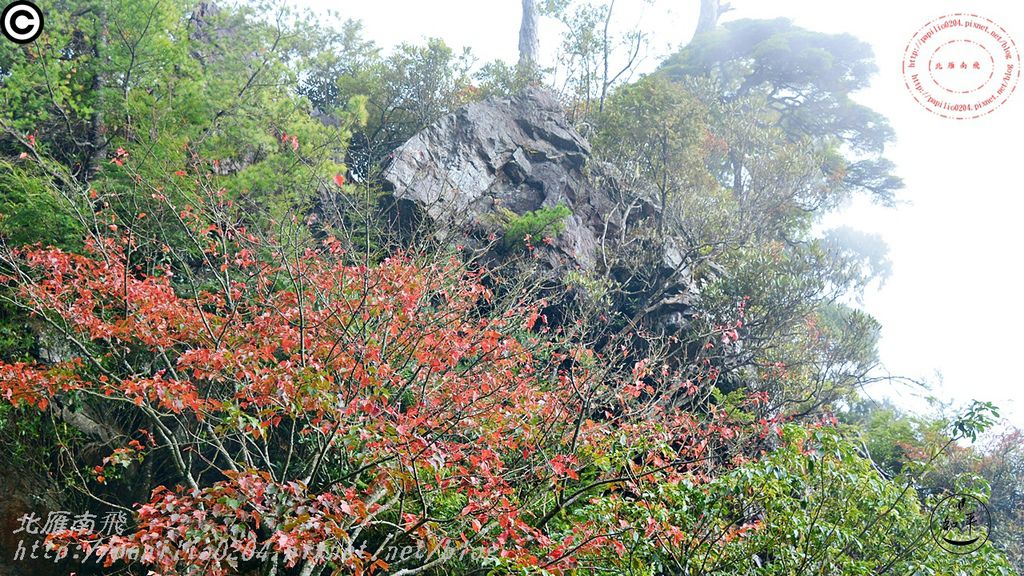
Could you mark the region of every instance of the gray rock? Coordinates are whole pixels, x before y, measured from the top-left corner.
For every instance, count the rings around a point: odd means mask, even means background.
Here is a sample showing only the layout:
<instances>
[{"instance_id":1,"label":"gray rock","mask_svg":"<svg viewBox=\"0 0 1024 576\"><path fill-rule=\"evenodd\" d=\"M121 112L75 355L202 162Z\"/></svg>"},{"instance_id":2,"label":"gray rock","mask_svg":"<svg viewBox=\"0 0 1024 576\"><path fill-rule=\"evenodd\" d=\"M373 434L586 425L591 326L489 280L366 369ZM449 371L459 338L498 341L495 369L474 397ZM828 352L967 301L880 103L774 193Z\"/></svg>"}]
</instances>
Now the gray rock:
<instances>
[{"instance_id":1,"label":"gray rock","mask_svg":"<svg viewBox=\"0 0 1024 576\"><path fill-rule=\"evenodd\" d=\"M421 131L394 152L392 161L381 176L397 200L429 219L435 237L473 247L484 245L492 235L500 239L510 216L563 204L571 210L563 231L546 244L535 239L535 254L555 278L572 269L626 277L639 271L656 287L649 301L642 304L650 325L668 333L686 329L697 295L683 241L671 238L626 243L631 234L650 236L658 210L648 196L633 190L623 194L622 180L614 168L591 159L591 145L567 122L562 106L552 93L534 87L512 98L493 97L464 107ZM625 252L633 272L616 270L615 258ZM650 254L636 254L640 246Z\"/></svg>"},{"instance_id":2,"label":"gray rock","mask_svg":"<svg viewBox=\"0 0 1024 576\"><path fill-rule=\"evenodd\" d=\"M396 198L414 203L435 222L440 233L480 238L502 233L502 213L521 215L529 211L565 204L573 213L566 219L564 231L546 248L545 260L554 268L565 266L594 269L602 236L621 230L624 211L622 204L603 183L602 166L590 165L590 144L567 123L562 106L551 92L532 88L513 98L491 98L465 107L426 128L394 152L393 159L382 175ZM635 211L634 218L651 213L650 205Z\"/></svg>"}]
</instances>

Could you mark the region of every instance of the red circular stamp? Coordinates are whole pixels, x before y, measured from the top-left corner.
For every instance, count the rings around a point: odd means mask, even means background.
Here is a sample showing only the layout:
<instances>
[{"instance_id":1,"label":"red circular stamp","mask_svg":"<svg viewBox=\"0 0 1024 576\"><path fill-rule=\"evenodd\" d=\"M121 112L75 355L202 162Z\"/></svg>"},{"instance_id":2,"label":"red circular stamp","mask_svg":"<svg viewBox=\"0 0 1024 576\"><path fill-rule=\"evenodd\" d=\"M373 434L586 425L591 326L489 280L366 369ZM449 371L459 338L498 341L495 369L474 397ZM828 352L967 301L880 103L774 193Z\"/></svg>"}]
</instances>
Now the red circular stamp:
<instances>
[{"instance_id":1,"label":"red circular stamp","mask_svg":"<svg viewBox=\"0 0 1024 576\"><path fill-rule=\"evenodd\" d=\"M977 15L959 13L941 17L927 23L916 32L907 45L903 59L903 74L906 86L915 100L928 110L942 117L956 119L972 119L991 113L1005 103L1015 90L1020 76L1020 56L1017 46L1006 30L991 20Z\"/></svg>"}]
</instances>

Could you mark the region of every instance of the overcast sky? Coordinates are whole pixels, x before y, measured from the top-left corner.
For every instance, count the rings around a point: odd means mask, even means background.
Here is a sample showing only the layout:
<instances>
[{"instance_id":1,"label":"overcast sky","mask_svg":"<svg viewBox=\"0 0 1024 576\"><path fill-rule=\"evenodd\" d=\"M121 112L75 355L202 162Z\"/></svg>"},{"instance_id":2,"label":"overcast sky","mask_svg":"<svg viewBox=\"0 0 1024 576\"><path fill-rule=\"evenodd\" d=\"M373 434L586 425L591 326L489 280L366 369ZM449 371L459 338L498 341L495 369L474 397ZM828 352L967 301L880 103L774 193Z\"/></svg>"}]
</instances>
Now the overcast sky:
<instances>
[{"instance_id":1,"label":"overcast sky","mask_svg":"<svg viewBox=\"0 0 1024 576\"><path fill-rule=\"evenodd\" d=\"M858 94L857 99L889 117L899 140L886 151L906 183L899 209L883 209L859 201L826 221L881 234L889 245L895 271L882 290L867 295L863 307L883 323L881 358L890 372L931 381L936 397L959 404L974 399L996 401L1015 424L1024 426L1024 401L1019 394L1024 380L1016 355L1024 353L1024 306L1021 302L1024 200L1020 166L1024 163L1024 87L993 113L973 120L951 120L932 114L916 103L903 82L902 61L906 44L925 23L949 13L970 12L997 22L1024 49L1024 3L1016 0L884 0L732 0L733 10L722 19L787 17L808 29L832 33L849 33L872 45L880 71L869 89ZM441 37L452 47L469 46L481 62L496 59L516 61L520 0L334 0L295 0L318 9L333 8L344 18L362 19L367 36L386 48L403 41L417 42L427 37ZM657 0L650 6L639 0L619 0L616 10L623 26L639 25L653 36L648 66L655 66L659 56L690 40L697 20L699 0ZM542 23L542 51L552 65L560 28L555 22ZM913 405L911 389L873 390L874 395L894 394Z\"/></svg>"}]
</instances>

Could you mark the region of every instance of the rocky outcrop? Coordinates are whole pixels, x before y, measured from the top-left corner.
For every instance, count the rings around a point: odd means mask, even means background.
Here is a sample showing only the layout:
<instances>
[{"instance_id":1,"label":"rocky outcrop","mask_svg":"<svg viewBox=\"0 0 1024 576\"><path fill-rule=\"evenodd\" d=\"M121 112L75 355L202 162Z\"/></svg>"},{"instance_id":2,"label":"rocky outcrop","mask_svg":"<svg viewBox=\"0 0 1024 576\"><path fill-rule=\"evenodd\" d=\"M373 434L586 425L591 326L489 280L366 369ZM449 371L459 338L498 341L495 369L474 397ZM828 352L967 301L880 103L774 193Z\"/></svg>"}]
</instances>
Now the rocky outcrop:
<instances>
[{"instance_id":1,"label":"rocky outcrop","mask_svg":"<svg viewBox=\"0 0 1024 576\"><path fill-rule=\"evenodd\" d=\"M436 223L440 234L456 233L468 238L486 238L503 232L503 217L564 205L572 211L544 256L552 268L577 267L590 270L596 266L599 247L607 238L616 236L627 223L652 214L650 204L633 202L631 207L622 200L615 178L604 168L590 162L590 145L566 122L562 106L550 92L531 88L513 99L492 98L467 106L423 130L394 152L393 160L382 175L397 199L413 203Z\"/></svg>"},{"instance_id":2,"label":"rocky outcrop","mask_svg":"<svg viewBox=\"0 0 1024 576\"><path fill-rule=\"evenodd\" d=\"M564 230L545 244L534 238L537 259L556 275L571 270L594 271L615 276L633 274L614 269L616 264L610 257L632 232L650 231L657 215L656 205L636 190L625 191L614 169L592 159L590 144L567 122L562 105L552 93L534 87L512 98L491 98L466 106L421 131L393 153L393 159L382 175L386 185L398 201L430 221L434 235L476 248L503 234L509 219L540 209L565 205L572 213L564 220ZM659 286L655 300L640 305L660 326L683 326L696 294L679 242L669 238L633 243L631 249L642 246L645 253L631 259L633 268L640 266L650 284Z\"/></svg>"}]
</instances>

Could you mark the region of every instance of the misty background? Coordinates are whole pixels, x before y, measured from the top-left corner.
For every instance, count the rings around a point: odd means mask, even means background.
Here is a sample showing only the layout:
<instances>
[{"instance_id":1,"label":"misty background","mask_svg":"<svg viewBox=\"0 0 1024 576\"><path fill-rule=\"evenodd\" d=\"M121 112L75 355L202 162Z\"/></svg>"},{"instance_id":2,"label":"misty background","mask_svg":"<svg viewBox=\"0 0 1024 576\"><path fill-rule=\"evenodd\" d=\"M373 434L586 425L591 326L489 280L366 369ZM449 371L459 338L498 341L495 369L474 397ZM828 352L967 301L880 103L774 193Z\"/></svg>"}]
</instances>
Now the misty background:
<instances>
[{"instance_id":1,"label":"misty background","mask_svg":"<svg viewBox=\"0 0 1024 576\"><path fill-rule=\"evenodd\" d=\"M1021 129L1024 125L1024 94L1015 94L1004 106L982 118L961 121L938 117L919 106L905 88L901 70L903 51L915 31L928 21L947 14L970 12L996 21L1019 43L1024 39L1024 4L994 0L889 2L870 0L856 3L803 0L734 0L721 21L786 17L805 29L829 33L848 33L872 45L879 70L870 87L854 95L856 99L888 117L898 139L885 151L906 183L893 210L859 198L820 223L823 229L845 226L881 236L888 245L893 271L883 286L870 288L859 305L882 323L880 355L887 372L930 384L931 390L904 384L878 383L866 390L871 397L891 397L896 403L917 410L927 409L927 397L956 406L973 399L996 402L1010 422L1024 426L1024 407L1018 399L1023 379L1014 358L1024 347L1024 337L1016 327L1024 324L1024 307L1020 304L1023 192L1016 168L1021 160ZM471 48L477 66L496 59L516 62L521 8L519 0L435 0L431 2L380 0L372 2L300 0L326 18L362 20L366 34L387 51L397 44L437 36L455 49ZM699 0L618 0L613 26L644 31L650 40L639 73L653 70L662 58L690 41L697 23ZM551 18L542 18L540 29L542 66L556 68L562 26Z\"/></svg>"}]
</instances>

